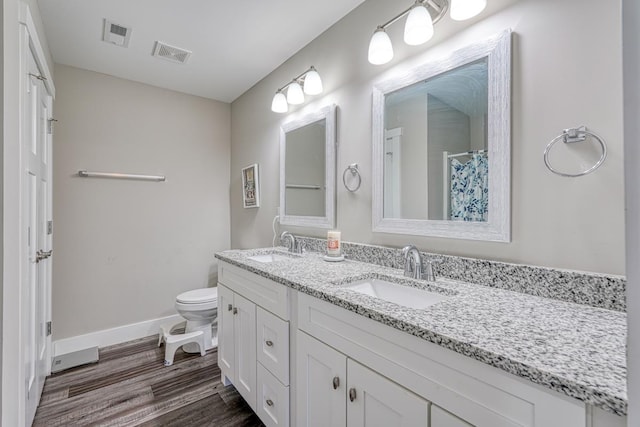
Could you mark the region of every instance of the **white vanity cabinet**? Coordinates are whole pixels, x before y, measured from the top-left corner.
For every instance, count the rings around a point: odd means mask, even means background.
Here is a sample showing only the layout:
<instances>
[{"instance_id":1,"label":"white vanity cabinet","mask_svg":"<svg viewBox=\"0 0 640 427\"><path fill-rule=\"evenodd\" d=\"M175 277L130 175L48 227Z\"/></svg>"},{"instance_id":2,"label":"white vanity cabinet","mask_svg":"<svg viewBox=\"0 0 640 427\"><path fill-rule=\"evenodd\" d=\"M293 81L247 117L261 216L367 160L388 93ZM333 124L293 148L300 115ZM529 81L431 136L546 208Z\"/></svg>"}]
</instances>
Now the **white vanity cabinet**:
<instances>
[{"instance_id":1,"label":"white vanity cabinet","mask_svg":"<svg viewBox=\"0 0 640 427\"><path fill-rule=\"evenodd\" d=\"M218 362L222 375L222 380L225 385L232 383L241 395L267 427L289 427L289 356L290 352L289 339L289 288L224 262L220 262L218 272Z\"/></svg>"},{"instance_id":2,"label":"white vanity cabinet","mask_svg":"<svg viewBox=\"0 0 640 427\"><path fill-rule=\"evenodd\" d=\"M623 427L626 417L619 417L550 389L392 327L288 287L225 262L219 262L218 302L218 360L224 384L232 383L267 427L339 427L414 426L429 427Z\"/></svg>"},{"instance_id":3,"label":"white vanity cabinet","mask_svg":"<svg viewBox=\"0 0 640 427\"><path fill-rule=\"evenodd\" d=\"M299 330L297 337L297 426L309 425L343 426L414 425L437 427L462 427L477 426L500 427L547 427L551 426L574 427L587 427L586 405L582 402L534 384L510 374L321 300L299 293L297 322ZM332 376L341 373L340 386L346 384L343 389L332 390ZM345 413L340 405L338 394L346 398L346 423L340 419L340 413ZM350 389L355 389L355 398L352 403L349 394ZM342 370L346 364L346 374ZM346 375L346 383L341 379Z\"/></svg>"}]
</instances>

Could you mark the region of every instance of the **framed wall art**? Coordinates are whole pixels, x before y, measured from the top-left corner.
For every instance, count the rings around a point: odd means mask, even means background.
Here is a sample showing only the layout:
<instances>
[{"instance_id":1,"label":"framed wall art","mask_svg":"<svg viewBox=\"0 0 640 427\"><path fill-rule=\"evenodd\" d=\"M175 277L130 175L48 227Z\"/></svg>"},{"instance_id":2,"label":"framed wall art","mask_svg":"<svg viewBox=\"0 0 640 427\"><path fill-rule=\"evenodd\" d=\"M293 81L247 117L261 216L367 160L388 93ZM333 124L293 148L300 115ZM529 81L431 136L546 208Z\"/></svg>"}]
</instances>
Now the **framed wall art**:
<instances>
[{"instance_id":1,"label":"framed wall art","mask_svg":"<svg viewBox=\"0 0 640 427\"><path fill-rule=\"evenodd\" d=\"M259 171L258 164L253 164L242 169L243 208L258 208L260 203L259 186Z\"/></svg>"}]
</instances>

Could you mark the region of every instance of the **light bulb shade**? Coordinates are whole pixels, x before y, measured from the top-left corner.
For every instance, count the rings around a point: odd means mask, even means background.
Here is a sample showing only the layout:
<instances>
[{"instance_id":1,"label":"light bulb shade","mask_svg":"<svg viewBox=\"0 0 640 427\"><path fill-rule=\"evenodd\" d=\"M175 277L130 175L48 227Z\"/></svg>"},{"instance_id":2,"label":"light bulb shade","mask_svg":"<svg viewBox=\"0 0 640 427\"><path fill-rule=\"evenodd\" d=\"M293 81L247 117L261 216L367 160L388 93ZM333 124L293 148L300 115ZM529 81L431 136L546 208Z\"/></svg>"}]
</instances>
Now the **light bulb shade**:
<instances>
[{"instance_id":1,"label":"light bulb shade","mask_svg":"<svg viewBox=\"0 0 640 427\"><path fill-rule=\"evenodd\" d=\"M461 21L472 18L482 12L486 6L487 2L486 0L451 0L451 6L450 15L453 20Z\"/></svg>"},{"instance_id":2,"label":"light bulb shade","mask_svg":"<svg viewBox=\"0 0 640 427\"><path fill-rule=\"evenodd\" d=\"M378 65L384 64L390 61L393 57L393 49L390 38L382 28L378 28L374 33L371 39L368 52L368 59L371 64Z\"/></svg>"},{"instance_id":3,"label":"light bulb shade","mask_svg":"<svg viewBox=\"0 0 640 427\"><path fill-rule=\"evenodd\" d=\"M280 113L284 113L288 111L288 105L287 100L284 94L280 91L278 91L275 95L272 102L272 106L271 108L273 112Z\"/></svg>"},{"instance_id":4,"label":"light bulb shade","mask_svg":"<svg viewBox=\"0 0 640 427\"><path fill-rule=\"evenodd\" d=\"M305 75L304 82L304 93L311 95L316 95L322 93L323 89L322 81L318 72L314 68Z\"/></svg>"},{"instance_id":5,"label":"light bulb shade","mask_svg":"<svg viewBox=\"0 0 640 427\"><path fill-rule=\"evenodd\" d=\"M419 5L412 8L406 20L404 31L404 41L409 45L419 45L424 43L433 37L434 31L432 19L426 7L422 5Z\"/></svg>"},{"instance_id":6,"label":"light bulb shade","mask_svg":"<svg viewBox=\"0 0 640 427\"><path fill-rule=\"evenodd\" d=\"M302 88L298 82L294 82L289 85L287 92L287 102L292 105L296 105L304 103L304 94Z\"/></svg>"}]
</instances>

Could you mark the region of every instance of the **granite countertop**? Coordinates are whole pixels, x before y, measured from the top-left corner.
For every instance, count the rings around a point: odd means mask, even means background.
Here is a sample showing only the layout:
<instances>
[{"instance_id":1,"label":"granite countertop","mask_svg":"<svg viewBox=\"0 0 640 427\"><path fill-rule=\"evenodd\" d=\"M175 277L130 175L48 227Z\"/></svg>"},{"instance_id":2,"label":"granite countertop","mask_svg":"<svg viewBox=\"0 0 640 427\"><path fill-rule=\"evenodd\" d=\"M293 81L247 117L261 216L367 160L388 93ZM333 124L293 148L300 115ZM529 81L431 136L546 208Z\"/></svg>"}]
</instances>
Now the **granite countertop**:
<instances>
[{"instance_id":1,"label":"granite countertop","mask_svg":"<svg viewBox=\"0 0 640 427\"><path fill-rule=\"evenodd\" d=\"M405 278L401 270L355 261L325 262L321 254L310 252L289 261L262 263L248 259L249 256L267 253L283 249L266 248L249 250L231 250L217 253L216 258L259 275L462 354L618 415L627 415L626 376L626 313L440 278L434 283ZM390 277L403 283L448 295L447 299L425 309L411 309L345 289L340 285L358 278Z\"/></svg>"}]
</instances>

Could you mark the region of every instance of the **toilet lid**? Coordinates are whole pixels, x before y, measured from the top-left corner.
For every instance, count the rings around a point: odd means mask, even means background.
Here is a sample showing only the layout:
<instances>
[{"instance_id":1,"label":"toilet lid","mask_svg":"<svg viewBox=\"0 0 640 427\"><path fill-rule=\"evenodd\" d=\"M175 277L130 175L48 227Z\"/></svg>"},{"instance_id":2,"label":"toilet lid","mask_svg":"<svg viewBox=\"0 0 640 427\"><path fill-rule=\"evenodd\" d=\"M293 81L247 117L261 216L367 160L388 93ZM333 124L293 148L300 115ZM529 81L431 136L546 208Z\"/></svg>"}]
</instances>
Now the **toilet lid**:
<instances>
[{"instance_id":1,"label":"toilet lid","mask_svg":"<svg viewBox=\"0 0 640 427\"><path fill-rule=\"evenodd\" d=\"M198 289L182 293L177 296L176 299L178 302L187 304L192 303L200 303L213 301L217 301L217 286L212 288L206 288Z\"/></svg>"}]
</instances>

